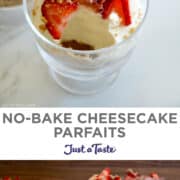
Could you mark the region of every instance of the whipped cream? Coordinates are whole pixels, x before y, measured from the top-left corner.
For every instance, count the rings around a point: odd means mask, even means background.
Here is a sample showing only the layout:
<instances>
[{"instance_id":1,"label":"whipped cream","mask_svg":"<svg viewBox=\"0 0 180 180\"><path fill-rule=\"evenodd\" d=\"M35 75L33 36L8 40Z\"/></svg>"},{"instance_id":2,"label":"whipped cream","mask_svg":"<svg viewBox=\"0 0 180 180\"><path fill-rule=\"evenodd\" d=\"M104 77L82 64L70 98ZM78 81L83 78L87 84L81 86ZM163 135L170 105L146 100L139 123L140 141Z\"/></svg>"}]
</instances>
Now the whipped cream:
<instances>
[{"instance_id":1,"label":"whipped cream","mask_svg":"<svg viewBox=\"0 0 180 180\"><path fill-rule=\"evenodd\" d=\"M42 15L41 11L41 7L44 1L45 0L35 0L34 4L34 8L32 12L34 25L49 39L60 45L62 41L75 40L82 43L88 44L94 47L94 49L98 49L110 46L122 41L128 38L131 34L135 32L139 24L142 20L143 16L141 8L140 0L130 0L130 6L132 21L131 25L125 26L121 24L121 18L114 12L110 15L108 19L103 19L100 14L95 12L91 9L85 6L80 5L77 11L73 13L64 30L62 36L60 40L54 40L48 31L45 26L46 21Z\"/></svg>"}]
</instances>

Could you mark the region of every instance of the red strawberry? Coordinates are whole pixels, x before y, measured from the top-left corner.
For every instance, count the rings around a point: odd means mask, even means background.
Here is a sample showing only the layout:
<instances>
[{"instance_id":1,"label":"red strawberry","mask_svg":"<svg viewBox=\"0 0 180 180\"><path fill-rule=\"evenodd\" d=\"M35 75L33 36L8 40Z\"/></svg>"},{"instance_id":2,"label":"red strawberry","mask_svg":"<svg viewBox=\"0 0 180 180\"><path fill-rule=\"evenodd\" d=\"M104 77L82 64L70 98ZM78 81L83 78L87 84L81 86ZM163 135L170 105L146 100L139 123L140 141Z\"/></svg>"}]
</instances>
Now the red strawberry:
<instances>
[{"instance_id":1,"label":"red strawberry","mask_svg":"<svg viewBox=\"0 0 180 180\"><path fill-rule=\"evenodd\" d=\"M130 168L127 172L127 176L129 176L133 178L136 178L139 174L131 169Z\"/></svg>"},{"instance_id":2,"label":"red strawberry","mask_svg":"<svg viewBox=\"0 0 180 180\"><path fill-rule=\"evenodd\" d=\"M111 176L110 175L111 172L109 168L105 168L99 175L97 178L97 180L112 180Z\"/></svg>"},{"instance_id":3,"label":"red strawberry","mask_svg":"<svg viewBox=\"0 0 180 180\"><path fill-rule=\"evenodd\" d=\"M151 177L156 180L159 180L159 177L157 173L151 173L150 176Z\"/></svg>"},{"instance_id":4,"label":"red strawberry","mask_svg":"<svg viewBox=\"0 0 180 180\"><path fill-rule=\"evenodd\" d=\"M12 180L10 176L6 176L2 178L4 179L2 180Z\"/></svg>"},{"instance_id":5,"label":"red strawberry","mask_svg":"<svg viewBox=\"0 0 180 180\"><path fill-rule=\"evenodd\" d=\"M124 23L126 23L124 24L128 26L129 25L132 23L131 17L130 8L129 0L121 0L124 14L125 19Z\"/></svg>"},{"instance_id":6,"label":"red strawberry","mask_svg":"<svg viewBox=\"0 0 180 180\"><path fill-rule=\"evenodd\" d=\"M121 177L120 176L116 176L115 175L114 180L121 180Z\"/></svg>"},{"instance_id":7,"label":"red strawberry","mask_svg":"<svg viewBox=\"0 0 180 180\"><path fill-rule=\"evenodd\" d=\"M105 168L101 173L100 175L107 176L109 176L111 172L112 171L108 168Z\"/></svg>"},{"instance_id":8,"label":"red strawberry","mask_svg":"<svg viewBox=\"0 0 180 180\"><path fill-rule=\"evenodd\" d=\"M102 14L103 18L108 18L110 14L113 10L123 19L123 24L127 26L131 24L131 17L130 13L129 0L106 0L104 3L103 7L103 11Z\"/></svg>"},{"instance_id":9,"label":"red strawberry","mask_svg":"<svg viewBox=\"0 0 180 180\"><path fill-rule=\"evenodd\" d=\"M126 21L124 12L124 8L122 2L122 0L115 0L114 4L114 8L119 17L123 18L122 19L122 22L125 26L125 21Z\"/></svg>"},{"instance_id":10,"label":"red strawberry","mask_svg":"<svg viewBox=\"0 0 180 180\"><path fill-rule=\"evenodd\" d=\"M121 17L124 21L124 13L122 5L121 0L106 0L104 4L104 8L103 12L102 16L103 14L103 18L108 18L110 14L113 10L116 11L120 18Z\"/></svg>"},{"instance_id":11,"label":"red strawberry","mask_svg":"<svg viewBox=\"0 0 180 180\"><path fill-rule=\"evenodd\" d=\"M114 176L116 177L111 176L111 170L109 168L105 168L100 174L96 176L96 180L121 180L120 176Z\"/></svg>"},{"instance_id":12,"label":"red strawberry","mask_svg":"<svg viewBox=\"0 0 180 180\"><path fill-rule=\"evenodd\" d=\"M3 180L19 180L19 176L11 177L9 176L5 176L4 175Z\"/></svg>"},{"instance_id":13,"label":"red strawberry","mask_svg":"<svg viewBox=\"0 0 180 180\"><path fill-rule=\"evenodd\" d=\"M105 176L104 180L113 180L111 176L109 175L107 176Z\"/></svg>"},{"instance_id":14,"label":"red strawberry","mask_svg":"<svg viewBox=\"0 0 180 180\"><path fill-rule=\"evenodd\" d=\"M103 5L103 10L102 15L104 19L105 17L105 19L109 17L110 13L113 11L115 3L115 0L106 0Z\"/></svg>"},{"instance_id":15,"label":"red strawberry","mask_svg":"<svg viewBox=\"0 0 180 180\"><path fill-rule=\"evenodd\" d=\"M127 176L134 178L138 177L137 176L137 175L131 172L129 172L128 171Z\"/></svg>"},{"instance_id":16,"label":"red strawberry","mask_svg":"<svg viewBox=\"0 0 180 180\"><path fill-rule=\"evenodd\" d=\"M48 30L55 40L56 39L60 39L61 37L61 33L63 32L65 25L66 27L67 22L70 17L70 16L73 12L77 10L78 6L78 4L76 3L72 3L66 2L58 3L57 0L45 0L45 1L42 6L41 10L43 15L47 21L46 26Z\"/></svg>"},{"instance_id":17,"label":"red strawberry","mask_svg":"<svg viewBox=\"0 0 180 180\"><path fill-rule=\"evenodd\" d=\"M136 180L139 175L139 174L131 169L130 168L127 172L127 176L126 174L125 180Z\"/></svg>"}]
</instances>

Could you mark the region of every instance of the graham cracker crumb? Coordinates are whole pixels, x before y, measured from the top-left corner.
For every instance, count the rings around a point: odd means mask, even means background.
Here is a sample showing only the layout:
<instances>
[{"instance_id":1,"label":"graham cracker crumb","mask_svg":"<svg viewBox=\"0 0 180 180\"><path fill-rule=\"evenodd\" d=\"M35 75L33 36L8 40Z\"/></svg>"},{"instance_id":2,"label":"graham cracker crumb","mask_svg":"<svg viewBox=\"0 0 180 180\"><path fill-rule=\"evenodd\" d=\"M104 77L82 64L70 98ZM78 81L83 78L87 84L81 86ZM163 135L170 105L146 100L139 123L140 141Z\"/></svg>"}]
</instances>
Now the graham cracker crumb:
<instances>
[{"instance_id":1,"label":"graham cracker crumb","mask_svg":"<svg viewBox=\"0 0 180 180\"><path fill-rule=\"evenodd\" d=\"M35 16L36 16L36 10L34 8L32 11L32 15Z\"/></svg>"},{"instance_id":2,"label":"graham cracker crumb","mask_svg":"<svg viewBox=\"0 0 180 180\"><path fill-rule=\"evenodd\" d=\"M43 32L46 31L46 26L44 24L40 24L42 25L39 25L39 29Z\"/></svg>"},{"instance_id":3,"label":"graham cracker crumb","mask_svg":"<svg viewBox=\"0 0 180 180\"><path fill-rule=\"evenodd\" d=\"M46 24L47 22L47 21L42 15L41 17L41 21Z\"/></svg>"},{"instance_id":4,"label":"graham cracker crumb","mask_svg":"<svg viewBox=\"0 0 180 180\"><path fill-rule=\"evenodd\" d=\"M133 27L131 29L130 27L129 33L132 34L137 30L135 29L137 28Z\"/></svg>"}]
</instances>

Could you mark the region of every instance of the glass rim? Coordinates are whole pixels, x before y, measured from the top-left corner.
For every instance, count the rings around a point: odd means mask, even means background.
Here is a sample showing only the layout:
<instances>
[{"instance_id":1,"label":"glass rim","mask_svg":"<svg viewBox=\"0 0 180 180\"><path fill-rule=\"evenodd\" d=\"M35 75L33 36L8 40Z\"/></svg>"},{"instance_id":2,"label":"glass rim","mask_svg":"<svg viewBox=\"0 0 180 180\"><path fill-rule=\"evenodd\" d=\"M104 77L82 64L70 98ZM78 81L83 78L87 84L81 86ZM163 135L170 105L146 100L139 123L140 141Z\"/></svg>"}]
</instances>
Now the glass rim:
<instances>
[{"instance_id":1,"label":"glass rim","mask_svg":"<svg viewBox=\"0 0 180 180\"><path fill-rule=\"evenodd\" d=\"M82 55L89 54L101 53L112 50L113 49L119 46L124 44L129 41L135 36L142 26L143 25L147 15L149 8L149 0L145 0L147 1L147 3L144 16L142 20L134 33L129 36L128 39L126 39L122 41L108 47L106 47L94 50L76 50L68 48L63 47L59 45L58 45L44 36L36 27L33 23L29 13L28 10L27 0L23 0L23 7L26 19L31 28L32 31L42 40L49 45L57 49L73 53L78 53Z\"/></svg>"}]
</instances>

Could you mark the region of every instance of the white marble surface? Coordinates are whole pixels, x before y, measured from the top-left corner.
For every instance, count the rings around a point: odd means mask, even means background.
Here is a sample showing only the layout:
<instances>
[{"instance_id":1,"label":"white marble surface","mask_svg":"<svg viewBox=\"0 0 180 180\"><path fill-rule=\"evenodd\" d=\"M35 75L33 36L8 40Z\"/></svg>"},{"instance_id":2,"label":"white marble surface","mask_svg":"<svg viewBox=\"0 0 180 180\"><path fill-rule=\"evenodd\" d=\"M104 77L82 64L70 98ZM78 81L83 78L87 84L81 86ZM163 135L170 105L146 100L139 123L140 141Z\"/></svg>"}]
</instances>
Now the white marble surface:
<instances>
[{"instance_id":1,"label":"white marble surface","mask_svg":"<svg viewBox=\"0 0 180 180\"><path fill-rule=\"evenodd\" d=\"M5 42L9 40L7 39L12 39L16 36L18 32L20 32L24 30L25 23L25 19L22 6L14 6L12 7L4 8L0 8L0 47ZM15 17L17 18L14 18Z\"/></svg>"},{"instance_id":2,"label":"white marble surface","mask_svg":"<svg viewBox=\"0 0 180 180\"><path fill-rule=\"evenodd\" d=\"M47 67L44 63L35 47L32 34L28 29L15 38L0 47L0 106L42 106L65 107L89 106L98 107L119 107L126 106L130 107L149 106L180 106L180 34L179 36L180 28L180 10L180 0L175 0L171 1L167 0L151 0L150 10L142 34L141 38L133 55L130 62L123 68L119 77L114 85L102 93L91 96L77 96L69 94L56 85L49 75Z\"/></svg>"}]
</instances>

